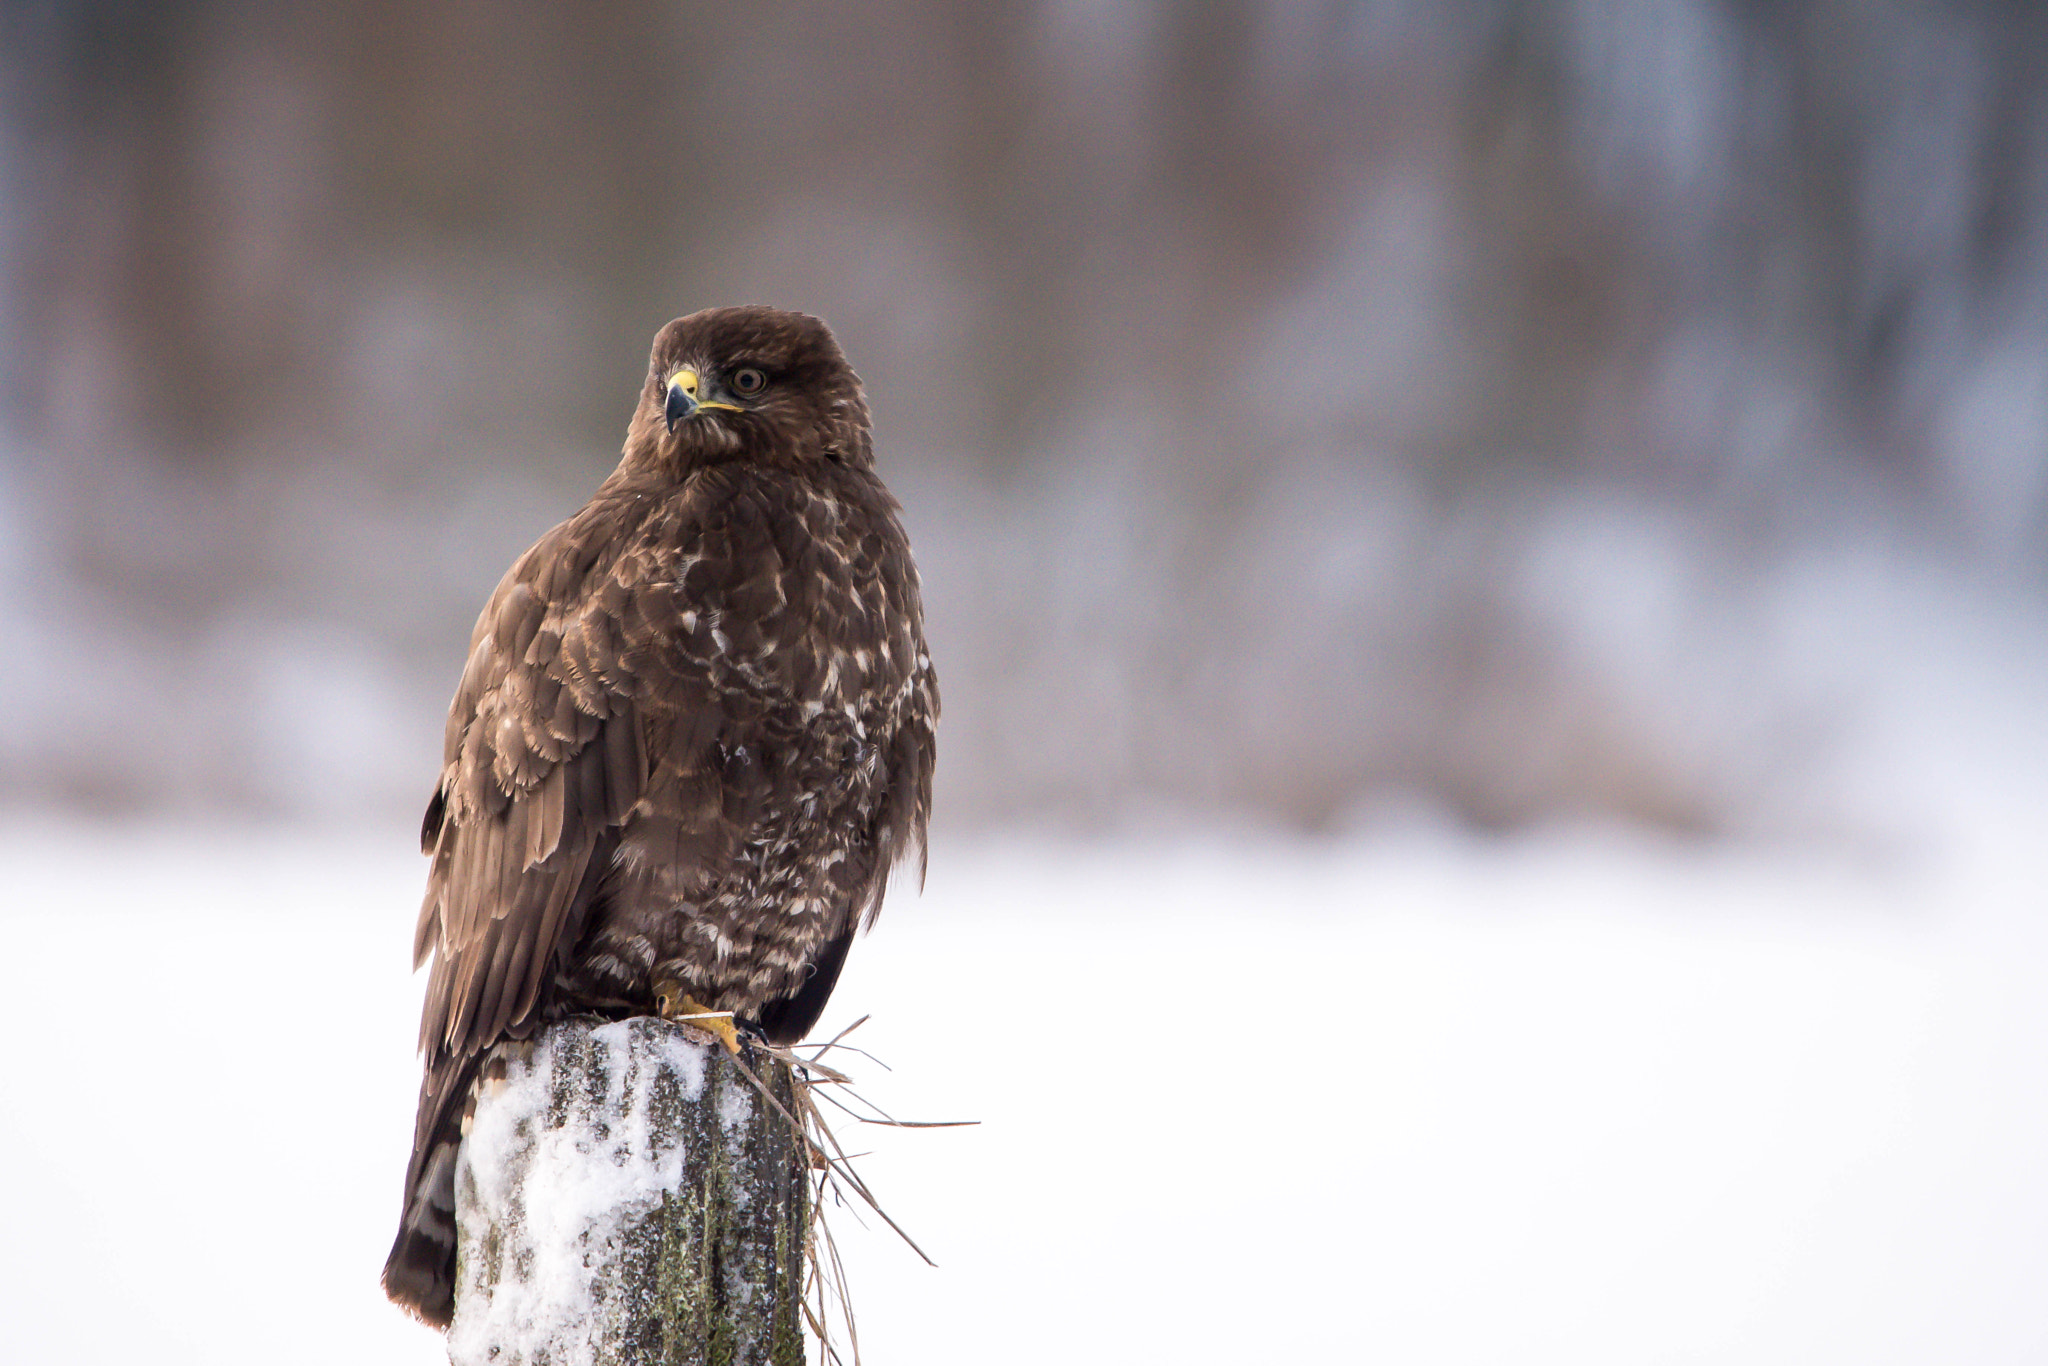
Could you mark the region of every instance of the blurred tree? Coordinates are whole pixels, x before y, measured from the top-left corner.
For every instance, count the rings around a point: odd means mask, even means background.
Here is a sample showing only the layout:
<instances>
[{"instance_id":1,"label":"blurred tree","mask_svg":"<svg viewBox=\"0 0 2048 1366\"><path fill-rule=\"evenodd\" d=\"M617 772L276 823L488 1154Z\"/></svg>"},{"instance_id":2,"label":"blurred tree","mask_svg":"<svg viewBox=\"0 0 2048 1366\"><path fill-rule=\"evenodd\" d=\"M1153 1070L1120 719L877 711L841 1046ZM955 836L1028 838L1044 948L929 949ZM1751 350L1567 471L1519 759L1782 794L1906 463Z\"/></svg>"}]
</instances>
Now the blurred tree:
<instances>
[{"instance_id":1,"label":"blurred tree","mask_svg":"<svg viewBox=\"0 0 2048 1366\"><path fill-rule=\"evenodd\" d=\"M1410 786L1486 822L1595 809L1696 829L1751 820L1790 714L1771 700L1708 720L1697 692L1702 652L1747 669L1741 629L1770 558L1857 527L1887 527L2038 579L2048 541L2048 15L2005 5L1495 4L878 4L851 11L772 2L743 12L644 0L604 6L83 1L9 6L0 66L6 502L34 543L0 565L20 630L96 622L17 688L41 722L0 729L0 754L22 792L313 807L409 802L429 769L433 718L485 579L608 467L653 329L695 306L756 298L828 315L870 383L891 477L909 503L951 688L942 812L955 819L1123 809L1146 801L1250 809L1313 825L1388 786ZM363 715L387 717L362 762L303 755L304 788L264 790L238 718L270 707L345 659ZM1632 553L1558 597L1555 560ZM1556 547L1601 526L1595 550Z\"/></svg>"}]
</instances>

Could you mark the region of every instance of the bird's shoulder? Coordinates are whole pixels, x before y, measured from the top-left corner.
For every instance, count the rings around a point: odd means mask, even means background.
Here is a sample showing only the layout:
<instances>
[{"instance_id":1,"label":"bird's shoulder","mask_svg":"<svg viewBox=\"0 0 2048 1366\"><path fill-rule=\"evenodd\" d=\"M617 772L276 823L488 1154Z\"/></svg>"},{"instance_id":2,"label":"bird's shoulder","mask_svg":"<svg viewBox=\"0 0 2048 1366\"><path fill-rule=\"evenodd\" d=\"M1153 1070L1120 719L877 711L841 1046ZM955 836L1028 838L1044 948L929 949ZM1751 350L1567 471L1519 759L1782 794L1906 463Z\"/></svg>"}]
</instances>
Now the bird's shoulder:
<instances>
[{"instance_id":1,"label":"bird's shoulder","mask_svg":"<svg viewBox=\"0 0 2048 1366\"><path fill-rule=\"evenodd\" d=\"M870 471L817 461L811 468L730 463L707 467L674 482L610 480L586 506L545 535L509 570L485 613L489 626L528 610L527 596L560 610L587 604L618 606L621 592L677 590L689 598L764 577L783 575L800 564L814 571L843 568L851 574L878 573L887 562L909 558L896 500ZM480 620L478 638L489 628Z\"/></svg>"},{"instance_id":2,"label":"bird's shoulder","mask_svg":"<svg viewBox=\"0 0 2048 1366\"><path fill-rule=\"evenodd\" d=\"M767 687L813 674L818 651L879 647L890 662L915 657L921 629L915 570L892 496L870 472L829 465L812 472L723 464L665 486L627 480L609 480L583 508L545 534L508 569L479 616L448 720L443 756L453 766L468 747L489 760L503 786L520 787L589 739L622 702L681 702L702 679Z\"/></svg>"}]
</instances>

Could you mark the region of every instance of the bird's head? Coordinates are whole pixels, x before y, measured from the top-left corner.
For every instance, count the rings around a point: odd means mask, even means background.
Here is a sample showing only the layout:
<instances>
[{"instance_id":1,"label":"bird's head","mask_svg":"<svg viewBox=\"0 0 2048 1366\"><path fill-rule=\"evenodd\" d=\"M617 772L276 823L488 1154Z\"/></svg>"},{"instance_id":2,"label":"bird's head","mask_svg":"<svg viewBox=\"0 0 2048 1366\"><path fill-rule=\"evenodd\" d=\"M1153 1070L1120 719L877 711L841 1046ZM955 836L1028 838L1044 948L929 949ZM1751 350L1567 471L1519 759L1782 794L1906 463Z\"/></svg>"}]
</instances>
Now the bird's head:
<instances>
[{"instance_id":1,"label":"bird's head","mask_svg":"<svg viewBox=\"0 0 2048 1366\"><path fill-rule=\"evenodd\" d=\"M628 438L627 454L680 470L737 459L782 464L825 459L865 467L873 463L868 414L861 386L825 323L811 316L754 306L709 309L671 322L655 336L647 378Z\"/></svg>"}]
</instances>

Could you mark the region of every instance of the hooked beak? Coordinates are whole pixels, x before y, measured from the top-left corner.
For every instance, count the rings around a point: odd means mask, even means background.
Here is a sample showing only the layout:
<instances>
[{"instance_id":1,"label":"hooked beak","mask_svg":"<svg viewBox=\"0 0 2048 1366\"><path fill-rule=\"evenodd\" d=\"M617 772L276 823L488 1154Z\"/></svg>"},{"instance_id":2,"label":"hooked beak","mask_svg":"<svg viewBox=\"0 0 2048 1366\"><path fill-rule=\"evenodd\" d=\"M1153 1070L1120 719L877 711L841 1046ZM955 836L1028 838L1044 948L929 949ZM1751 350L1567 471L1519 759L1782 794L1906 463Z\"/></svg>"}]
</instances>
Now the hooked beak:
<instances>
[{"instance_id":1,"label":"hooked beak","mask_svg":"<svg viewBox=\"0 0 2048 1366\"><path fill-rule=\"evenodd\" d=\"M667 381L664 415L668 431L673 432L678 423L707 409L744 412L740 406L711 396L711 391L694 368L684 367L675 371Z\"/></svg>"}]
</instances>

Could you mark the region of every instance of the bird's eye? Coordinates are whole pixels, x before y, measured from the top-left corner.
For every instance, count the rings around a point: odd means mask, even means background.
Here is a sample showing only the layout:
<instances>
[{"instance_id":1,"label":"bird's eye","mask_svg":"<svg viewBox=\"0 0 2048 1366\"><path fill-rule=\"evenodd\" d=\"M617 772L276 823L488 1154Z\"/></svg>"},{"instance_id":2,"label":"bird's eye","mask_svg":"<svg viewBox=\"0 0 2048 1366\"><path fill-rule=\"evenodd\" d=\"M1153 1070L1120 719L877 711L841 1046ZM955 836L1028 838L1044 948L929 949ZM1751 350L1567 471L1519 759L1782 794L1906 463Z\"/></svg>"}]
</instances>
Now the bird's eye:
<instances>
[{"instance_id":1,"label":"bird's eye","mask_svg":"<svg viewBox=\"0 0 2048 1366\"><path fill-rule=\"evenodd\" d=\"M731 381L734 392L747 397L759 393L767 385L767 378L763 371L754 367L743 367L733 373Z\"/></svg>"}]
</instances>

